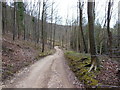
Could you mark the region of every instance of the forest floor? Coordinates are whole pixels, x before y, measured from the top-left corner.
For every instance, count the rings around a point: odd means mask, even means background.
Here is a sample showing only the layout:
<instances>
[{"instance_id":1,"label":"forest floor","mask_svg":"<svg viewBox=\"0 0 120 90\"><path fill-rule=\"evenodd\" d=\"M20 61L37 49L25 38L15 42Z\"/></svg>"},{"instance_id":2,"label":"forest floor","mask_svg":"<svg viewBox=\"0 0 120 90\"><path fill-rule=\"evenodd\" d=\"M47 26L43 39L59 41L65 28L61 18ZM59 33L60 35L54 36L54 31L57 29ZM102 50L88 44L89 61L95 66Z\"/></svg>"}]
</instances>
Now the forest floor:
<instances>
[{"instance_id":1,"label":"forest floor","mask_svg":"<svg viewBox=\"0 0 120 90\"><path fill-rule=\"evenodd\" d=\"M42 47L38 44L35 45L35 42L27 41L26 41L22 39L18 39L20 40L16 39L15 41L12 40L12 36L9 32L9 34L3 35L2 40L2 80L3 82L12 78L13 76L14 78L14 74L19 72L19 70L20 70L32 64L33 64L41 58L54 53L56 51L53 49L50 50L47 46L47 48L45 48L45 52L43 53L41 53L41 48L39 47Z\"/></svg>"},{"instance_id":2,"label":"forest floor","mask_svg":"<svg viewBox=\"0 0 120 90\"><path fill-rule=\"evenodd\" d=\"M78 53L73 51L65 51L65 56L68 61L69 67L70 65L71 69L75 74L80 81L84 83L86 87L98 87L107 88L116 87L120 87L120 63L116 60L105 55L102 55L98 56L99 61L99 65L100 67L96 70L98 71L94 71L88 72L88 71L90 67L90 61L91 59L89 54Z\"/></svg>"},{"instance_id":3,"label":"forest floor","mask_svg":"<svg viewBox=\"0 0 120 90\"><path fill-rule=\"evenodd\" d=\"M104 55L100 57L101 61L100 59L101 63L101 67L102 65L101 69L99 73L96 77L96 79L100 82L98 83L102 83L104 85L119 86L120 89L120 64L119 59L111 58L107 57L109 56L104 56Z\"/></svg>"},{"instance_id":4,"label":"forest floor","mask_svg":"<svg viewBox=\"0 0 120 90\"><path fill-rule=\"evenodd\" d=\"M4 87L11 88L9 87L16 88L76 88L74 87L82 88L85 86L78 81L73 73L70 69L66 62L66 60L65 60L63 51L56 46L55 49L56 49L56 53L52 55L46 57L38 61L29 67L28 67L21 71L17 74L16 75L13 79L5 83L6 84L2 87Z\"/></svg>"}]
</instances>

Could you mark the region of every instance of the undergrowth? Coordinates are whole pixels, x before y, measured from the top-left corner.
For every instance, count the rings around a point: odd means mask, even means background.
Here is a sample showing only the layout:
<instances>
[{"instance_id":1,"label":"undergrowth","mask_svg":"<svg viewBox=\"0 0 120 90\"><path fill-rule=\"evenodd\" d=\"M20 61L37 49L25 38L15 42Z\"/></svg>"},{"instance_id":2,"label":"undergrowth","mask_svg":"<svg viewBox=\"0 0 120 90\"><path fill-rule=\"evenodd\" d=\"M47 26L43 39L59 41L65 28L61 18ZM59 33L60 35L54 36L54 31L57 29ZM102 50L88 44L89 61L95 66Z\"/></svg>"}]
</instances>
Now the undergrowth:
<instances>
[{"instance_id":1,"label":"undergrowth","mask_svg":"<svg viewBox=\"0 0 120 90\"><path fill-rule=\"evenodd\" d=\"M54 49L51 50L43 52L39 52L38 56L36 58L37 60L41 58L46 56L51 55L56 52L55 51Z\"/></svg>"},{"instance_id":2,"label":"undergrowth","mask_svg":"<svg viewBox=\"0 0 120 90\"><path fill-rule=\"evenodd\" d=\"M98 84L98 81L95 79L96 75L99 71L95 71L89 72L88 71L90 67L90 59L91 59L89 54L75 53L77 52L72 51L69 51L65 52L65 57L67 58L69 66L71 67L71 69L75 74L77 78L87 86L89 87L90 86L94 86Z\"/></svg>"}]
</instances>

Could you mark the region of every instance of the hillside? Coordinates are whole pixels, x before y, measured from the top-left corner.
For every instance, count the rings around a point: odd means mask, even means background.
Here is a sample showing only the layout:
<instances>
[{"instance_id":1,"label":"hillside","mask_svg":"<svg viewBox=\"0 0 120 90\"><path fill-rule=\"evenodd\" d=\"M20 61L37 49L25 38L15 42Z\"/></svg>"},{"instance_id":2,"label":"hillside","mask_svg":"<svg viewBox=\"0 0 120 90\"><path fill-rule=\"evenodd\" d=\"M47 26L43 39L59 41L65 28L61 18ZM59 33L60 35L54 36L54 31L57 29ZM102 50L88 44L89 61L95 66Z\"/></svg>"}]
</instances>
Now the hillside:
<instances>
[{"instance_id":1,"label":"hillside","mask_svg":"<svg viewBox=\"0 0 120 90\"><path fill-rule=\"evenodd\" d=\"M38 45L36 45L32 42L20 40L13 41L10 33L8 34L4 36L3 35L2 42L2 81L3 81L7 80L11 78L11 76L15 76L13 75L22 69L32 64L38 60L42 57L46 57L44 56L49 55L53 53L55 51L53 50L48 49L50 48L46 48L46 52L42 53L41 54L40 44Z\"/></svg>"}]
</instances>

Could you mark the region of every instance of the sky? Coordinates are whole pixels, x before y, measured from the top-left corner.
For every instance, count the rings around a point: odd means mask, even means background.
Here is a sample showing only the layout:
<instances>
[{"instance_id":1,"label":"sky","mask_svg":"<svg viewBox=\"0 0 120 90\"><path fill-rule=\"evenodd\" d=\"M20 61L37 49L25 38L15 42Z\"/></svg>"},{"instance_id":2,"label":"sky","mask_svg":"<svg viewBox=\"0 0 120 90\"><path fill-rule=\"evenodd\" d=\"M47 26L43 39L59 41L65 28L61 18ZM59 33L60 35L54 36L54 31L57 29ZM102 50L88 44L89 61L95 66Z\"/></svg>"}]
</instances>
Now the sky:
<instances>
[{"instance_id":1,"label":"sky","mask_svg":"<svg viewBox=\"0 0 120 90\"><path fill-rule=\"evenodd\" d=\"M58 15L62 17L62 24L64 25L66 24L67 14L68 16L68 20L71 21L72 19L76 19L77 17L77 1L79 0L48 0L50 4L51 3L54 1L55 2L54 6L58 11ZM107 5L107 3L105 3L109 0L95 0L96 2L95 4L96 8L95 6L96 10L95 8L96 14L96 21L97 21L101 24L103 25L103 21L105 14L105 8ZM111 26L112 28L118 19L118 3L120 0L114 0L113 11L111 20L110 24L110 28ZM83 11L83 17L85 17L87 21L87 0L82 0L80 1L85 1L85 3ZM32 1L33 2L37 2L38 0L25 0L23 0L28 2ZM39 2L40 1L41 1L43 0L39 0ZM7 0L9 1L11 0ZM50 13L49 11L48 13Z\"/></svg>"},{"instance_id":2,"label":"sky","mask_svg":"<svg viewBox=\"0 0 120 90\"><path fill-rule=\"evenodd\" d=\"M59 9L59 13L63 18L64 23L63 21L64 24L65 22L66 17L67 19L67 15L66 15L68 12L68 18L72 19L72 17L76 18L77 14L77 1L79 0L53 0L58 3L59 3L59 7L58 5ZM95 5L96 3L96 21L99 21L102 25L103 23L102 22L105 15L105 7L107 6L106 2L109 0L94 0L96 1ZM116 22L117 19L118 21L118 3L120 0L115 0L113 7L113 11L110 25L112 28ZM87 4L86 2L83 10L83 14L84 12L83 17L85 17L87 20ZM84 0L82 1L86 1L88 0Z\"/></svg>"},{"instance_id":3,"label":"sky","mask_svg":"<svg viewBox=\"0 0 120 90\"><path fill-rule=\"evenodd\" d=\"M76 18L77 14L77 1L79 0L53 0L57 3L59 3L59 7L58 5L59 9L59 13L63 18L64 24L65 22L66 17L67 19L67 15L66 15L68 12L68 18L72 19L72 17ZM95 6L96 10L95 8L96 14L96 21L99 21L102 25L103 23L102 24L103 20L103 19L105 15L105 8L107 5L107 3L105 3L109 0L94 0L97 2L95 3L96 7ZM120 0L114 0L113 10L110 26L113 27L116 22L117 19L118 21L118 3ZM87 20L87 0L82 0L85 1L85 5L83 11L84 15L83 13L83 18L84 16Z\"/></svg>"}]
</instances>

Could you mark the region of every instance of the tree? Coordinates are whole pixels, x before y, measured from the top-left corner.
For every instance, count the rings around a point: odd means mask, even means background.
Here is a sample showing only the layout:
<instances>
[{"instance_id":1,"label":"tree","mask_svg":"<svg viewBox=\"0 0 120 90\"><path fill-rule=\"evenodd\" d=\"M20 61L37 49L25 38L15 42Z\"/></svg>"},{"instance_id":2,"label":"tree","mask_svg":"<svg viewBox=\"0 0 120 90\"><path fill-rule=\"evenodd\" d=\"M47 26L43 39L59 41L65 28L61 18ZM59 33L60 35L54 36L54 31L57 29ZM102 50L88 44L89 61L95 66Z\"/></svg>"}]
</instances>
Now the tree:
<instances>
[{"instance_id":1,"label":"tree","mask_svg":"<svg viewBox=\"0 0 120 90\"><path fill-rule=\"evenodd\" d=\"M120 21L118 24L118 46L120 49Z\"/></svg>"},{"instance_id":2,"label":"tree","mask_svg":"<svg viewBox=\"0 0 120 90\"><path fill-rule=\"evenodd\" d=\"M107 27L108 39L108 44L109 54L111 57L112 53L112 34L110 30L110 25L111 13L111 8L112 4L111 0L109 0L108 5L107 20Z\"/></svg>"},{"instance_id":3,"label":"tree","mask_svg":"<svg viewBox=\"0 0 120 90\"><path fill-rule=\"evenodd\" d=\"M76 30L74 35L76 36L74 36L76 39L76 50L77 52L81 52L82 50L81 51L82 46L81 37L80 27L78 26L78 22L80 26L80 19L79 14L80 16L79 11L79 7L78 9L79 5L79 2L77 2L77 19L75 29L76 27L75 31Z\"/></svg>"},{"instance_id":4,"label":"tree","mask_svg":"<svg viewBox=\"0 0 120 90\"><path fill-rule=\"evenodd\" d=\"M1 20L0 25L0 30L1 28L0 34L3 34L2 33L2 18L1 16L0 18L0 22ZM2 2L0 2L0 12L2 12L2 6ZM2 45L1 46L2 42L2 39L1 41L0 39L1 47ZM1 38L2 38L2 35L0 37ZM0 15L2 16L2 13ZM0 49L3 50L1 48Z\"/></svg>"},{"instance_id":5,"label":"tree","mask_svg":"<svg viewBox=\"0 0 120 90\"><path fill-rule=\"evenodd\" d=\"M53 49L55 45L55 40L56 34L57 24L61 19L61 17L57 15L57 14L56 12L55 19L55 23L53 31Z\"/></svg>"},{"instance_id":6,"label":"tree","mask_svg":"<svg viewBox=\"0 0 120 90\"><path fill-rule=\"evenodd\" d=\"M53 8L54 2L52 2L51 13L51 22L50 35L50 46L51 44L50 48L54 47L52 46L52 42L53 40L52 39L53 35L52 37L53 29L53 23L52 25L53 21Z\"/></svg>"},{"instance_id":7,"label":"tree","mask_svg":"<svg viewBox=\"0 0 120 90\"><path fill-rule=\"evenodd\" d=\"M55 33L57 20L57 17L55 17L55 22L53 34L53 49L55 45Z\"/></svg>"},{"instance_id":8,"label":"tree","mask_svg":"<svg viewBox=\"0 0 120 90\"><path fill-rule=\"evenodd\" d=\"M88 17L89 31L89 39L90 47L91 61L91 66L89 70L89 73L95 66L95 71L97 67L97 61L96 50L95 45L94 32L94 3L96 2L88 2L88 8L87 6L88 9L87 14L88 12Z\"/></svg>"},{"instance_id":9,"label":"tree","mask_svg":"<svg viewBox=\"0 0 120 90\"><path fill-rule=\"evenodd\" d=\"M4 35L5 33L5 31L6 27L5 29L6 25L6 2L2 2L2 31Z\"/></svg>"},{"instance_id":10,"label":"tree","mask_svg":"<svg viewBox=\"0 0 120 90\"><path fill-rule=\"evenodd\" d=\"M16 6L17 10L16 9L17 15L17 20L18 26L17 24L18 28L18 38L19 40L22 30L25 30L24 27L25 27L24 24L24 12L25 8L24 10L24 5L23 1L19 2L16 2ZM24 31L24 32L25 32L26 31ZM25 37L24 38L25 40Z\"/></svg>"},{"instance_id":11,"label":"tree","mask_svg":"<svg viewBox=\"0 0 120 90\"><path fill-rule=\"evenodd\" d=\"M41 2L39 0L39 7L38 20L38 27L37 40L37 44L39 42L40 34L40 30L39 25L40 27L39 23L40 25L40 10Z\"/></svg>"},{"instance_id":12,"label":"tree","mask_svg":"<svg viewBox=\"0 0 120 90\"><path fill-rule=\"evenodd\" d=\"M15 40L16 32L16 0L14 0L14 16L13 17L14 21L13 28L14 26L13 33L13 40Z\"/></svg>"},{"instance_id":13,"label":"tree","mask_svg":"<svg viewBox=\"0 0 120 90\"><path fill-rule=\"evenodd\" d=\"M67 13L66 24L66 28L65 32L66 36L66 51L68 47L67 43L68 45L68 36L67 38L68 34L68 11Z\"/></svg>"},{"instance_id":14,"label":"tree","mask_svg":"<svg viewBox=\"0 0 120 90\"><path fill-rule=\"evenodd\" d=\"M120 9L119 9L118 10L118 46L120 49ZM120 2L119 0L118 7L118 8L120 8Z\"/></svg>"},{"instance_id":15,"label":"tree","mask_svg":"<svg viewBox=\"0 0 120 90\"><path fill-rule=\"evenodd\" d=\"M44 28L45 16L45 7L46 5L45 0L43 0L43 4L42 15L42 22L41 26L42 24L41 29L42 27L41 32L42 45L42 52L44 52L45 45L44 47L45 43L44 34Z\"/></svg>"},{"instance_id":16,"label":"tree","mask_svg":"<svg viewBox=\"0 0 120 90\"><path fill-rule=\"evenodd\" d=\"M82 15L83 13L83 9L84 3L80 2L80 0L79 1L79 13L80 17L79 21L79 25L81 32L81 36L83 41L84 49L85 53L87 53L87 49L84 36L82 22L83 24L83 19Z\"/></svg>"},{"instance_id":17,"label":"tree","mask_svg":"<svg viewBox=\"0 0 120 90\"><path fill-rule=\"evenodd\" d=\"M28 26L24 24L26 24L26 20L24 19L26 19L25 14L26 16L26 8L28 5L28 4L24 2L23 5L22 11L23 13L23 24L24 34L24 38L22 39L26 40L26 33L28 33L28 29L27 31L25 27Z\"/></svg>"}]
</instances>

